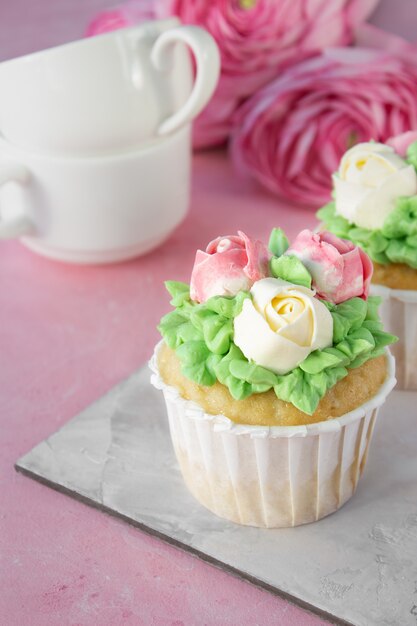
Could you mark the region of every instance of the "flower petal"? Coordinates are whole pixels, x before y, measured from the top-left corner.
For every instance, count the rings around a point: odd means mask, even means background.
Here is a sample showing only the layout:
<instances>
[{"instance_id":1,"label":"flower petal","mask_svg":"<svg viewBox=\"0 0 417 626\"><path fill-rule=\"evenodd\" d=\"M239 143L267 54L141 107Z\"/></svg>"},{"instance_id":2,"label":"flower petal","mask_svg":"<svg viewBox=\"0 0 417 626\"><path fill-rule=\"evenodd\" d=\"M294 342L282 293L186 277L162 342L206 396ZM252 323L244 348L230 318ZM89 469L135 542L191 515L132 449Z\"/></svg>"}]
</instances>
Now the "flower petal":
<instances>
[{"instance_id":1,"label":"flower petal","mask_svg":"<svg viewBox=\"0 0 417 626\"><path fill-rule=\"evenodd\" d=\"M300 346L286 338L273 332L263 317L255 308L249 299L244 302L241 313L234 319L234 342L248 359L278 374L284 374L290 371L306 358L311 351L310 347ZM256 331L256 340L250 339Z\"/></svg>"}]
</instances>

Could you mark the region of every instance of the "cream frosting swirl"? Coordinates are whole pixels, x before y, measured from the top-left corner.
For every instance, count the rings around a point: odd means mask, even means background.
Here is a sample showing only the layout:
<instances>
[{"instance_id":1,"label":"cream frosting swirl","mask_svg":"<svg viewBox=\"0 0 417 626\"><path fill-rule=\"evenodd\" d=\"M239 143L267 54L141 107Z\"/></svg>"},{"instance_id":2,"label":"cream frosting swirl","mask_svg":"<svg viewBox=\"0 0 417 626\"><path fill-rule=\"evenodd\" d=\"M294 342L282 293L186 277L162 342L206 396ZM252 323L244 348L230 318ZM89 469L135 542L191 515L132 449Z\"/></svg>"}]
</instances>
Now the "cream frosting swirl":
<instances>
[{"instance_id":1,"label":"cream frosting swirl","mask_svg":"<svg viewBox=\"0 0 417 626\"><path fill-rule=\"evenodd\" d=\"M333 175L333 183L335 191L335 212L357 226L371 230L381 229L386 218L395 207L396 200L402 196L412 196L417 194L417 175L414 167L410 165L395 152L392 147L385 144L369 142L358 144L346 152L341 161L338 173Z\"/></svg>"},{"instance_id":2,"label":"cream frosting swirl","mask_svg":"<svg viewBox=\"0 0 417 626\"><path fill-rule=\"evenodd\" d=\"M278 374L284 374L292 370L314 350L331 346L333 334L333 322L331 314L323 303L315 297L314 291L301 286L297 286L278 278L265 278L254 283L250 291L252 298L244 301L241 313L234 319L234 342L248 359Z\"/></svg>"}]
</instances>

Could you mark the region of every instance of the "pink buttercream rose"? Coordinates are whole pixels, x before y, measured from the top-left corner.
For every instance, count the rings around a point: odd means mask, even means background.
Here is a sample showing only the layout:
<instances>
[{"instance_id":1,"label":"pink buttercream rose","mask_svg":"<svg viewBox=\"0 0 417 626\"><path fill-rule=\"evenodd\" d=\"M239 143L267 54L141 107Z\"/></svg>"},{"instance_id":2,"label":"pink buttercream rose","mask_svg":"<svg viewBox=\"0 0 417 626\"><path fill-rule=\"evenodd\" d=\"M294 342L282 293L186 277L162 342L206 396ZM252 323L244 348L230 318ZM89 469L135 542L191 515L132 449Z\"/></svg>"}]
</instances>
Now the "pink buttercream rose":
<instances>
[{"instance_id":1,"label":"pink buttercream rose","mask_svg":"<svg viewBox=\"0 0 417 626\"><path fill-rule=\"evenodd\" d=\"M251 239L242 232L238 230L238 236L227 236L219 237L209 243L205 252L198 250L196 256L191 278L190 291L191 299L198 302L204 302L209 298L217 295L222 296L233 296L242 290L249 290L254 282L269 275L268 264L269 257L267 249L261 241Z\"/></svg>"},{"instance_id":2,"label":"pink buttercream rose","mask_svg":"<svg viewBox=\"0 0 417 626\"><path fill-rule=\"evenodd\" d=\"M315 233L307 229L300 232L285 254L297 256L311 273L312 277L312 285L316 290L318 296L333 303L337 304L354 297L367 298L373 270L372 262L366 253L351 242L337 237L331 233L326 231Z\"/></svg>"},{"instance_id":3,"label":"pink buttercream rose","mask_svg":"<svg viewBox=\"0 0 417 626\"><path fill-rule=\"evenodd\" d=\"M272 192L314 208L329 201L331 189L331 174L337 170L341 158L347 149L356 143L372 140L383 142L392 136L417 127L417 55L410 60L377 50L358 48L328 49L317 57L303 62L281 74L278 79L257 93L240 108L235 119L236 126L232 144L232 155L238 168L245 173L249 173Z\"/></svg>"},{"instance_id":4,"label":"pink buttercream rose","mask_svg":"<svg viewBox=\"0 0 417 626\"><path fill-rule=\"evenodd\" d=\"M413 143L417 141L417 131L408 131L399 135L389 138L386 143L390 146L402 157L406 157L408 147Z\"/></svg>"},{"instance_id":5,"label":"pink buttercream rose","mask_svg":"<svg viewBox=\"0 0 417 626\"><path fill-rule=\"evenodd\" d=\"M225 141L231 130L233 113L238 105L247 97L279 75L283 69L313 55L328 46L345 45L351 42L354 29L366 19L380 0L255 0L155 0L155 9L159 17L177 15L183 23L203 26L213 35L220 49L222 61L221 77L215 94L205 111L196 121L194 129L194 146L201 147L215 145Z\"/></svg>"}]
</instances>

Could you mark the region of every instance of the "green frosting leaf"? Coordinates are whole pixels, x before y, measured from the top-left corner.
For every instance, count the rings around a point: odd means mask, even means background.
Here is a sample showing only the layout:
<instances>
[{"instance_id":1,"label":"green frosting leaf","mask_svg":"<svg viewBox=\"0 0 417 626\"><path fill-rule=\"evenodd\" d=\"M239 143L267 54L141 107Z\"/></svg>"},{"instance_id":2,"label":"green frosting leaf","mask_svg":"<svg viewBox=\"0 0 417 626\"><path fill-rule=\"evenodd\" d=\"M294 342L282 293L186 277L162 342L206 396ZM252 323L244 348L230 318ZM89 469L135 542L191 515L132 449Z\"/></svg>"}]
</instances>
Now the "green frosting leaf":
<instances>
[{"instance_id":1,"label":"green frosting leaf","mask_svg":"<svg viewBox=\"0 0 417 626\"><path fill-rule=\"evenodd\" d=\"M388 239L400 240L404 237L411 235L415 235L417 232L417 196L410 197L401 197L397 200L395 209L388 215L381 230L382 234Z\"/></svg>"},{"instance_id":2,"label":"green frosting leaf","mask_svg":"<svg viewBox=\"0 0 417 626\"><path fill-rule=\"evenodd\" d=\"M267 369L242 359L237 359L230 362L230 374L253 385L261 386L265 387L265 391L271 388L275 383L275 374Z\"/></svg>"},{"instance_id":3,"label":"green frosting leaf","mask_svg":"<svg viewBox=\"0 0 417 626\"><path fill-rule=\"evenodd\" d=\"M272 275L276 277L291 283L309 288L311 288L312 279L311 275L307 269L303 264L298 257L291 255L284 255L279 257L275 257L271 260L270 265Z\"/></svg>"},{"instance_id":4,"label":"green frosting leaf","mask_svg":"<svg viewBox=\"0 0 417 626\"><path fill-rule=\"evenodd\" d=\"M314 413L321 399L329 389L347 374L349 369L354 368L383 353L385 347L398 339L384 331L378 315L379 298L371 297L366 301L359 298L353 298L338 305L323 301L333 318L333 346L310 353L305 360L290 372L284 375L279 375L248 360L233 341L233 320L240 313L244 300L251 296L243 291L233 298L215 296L200 305L190 300L186 285L169 281L167 285L173 299L179 303L176 309L162 318L158 327L168 346L175 350L180 360L183 374L191 380L203 386L211 386L217 381L226 386L234 399L241 400L253 394L265 392L272 389L279 398L292 404L307 414ZM294 267L292 261L296 257L286 256L274 260L288 259L279 268Z\"/></svg>"},{"instance_id":5,"label":"green frosting leaf","mask_svg":"<svg viewBox=\"0 0 417 626\"><path fill-rule=\"evenodd\" d=\"M241 291L234 297L227 297L215 296L207 300L204 304L204 308L224 316L225 317L231 319L237 316L241 311L244 300L250 297L249 293Z\"/></svg>"},{"instance_id":6,"label":"green frosting leaf","mask_svg":"<svg viewBox=\"0 0 417 626\"><path fill-rule=\"evenodd\" d=\"M176 281L166 281L165 284L166 288L172 297L170 304L174 307L180 307L182 304L190 299L190 288L188 284Z\"/></svg>"},{"instance_id":7,"label":"green frosting leaf","mask_svg":"<svg viewBox=\"0 0 417 626\"><path fill-rule=\"evenodd\" d=\"M318 210L316 216L322 221L325 228L333 233L338 237L347 238L349 227L354 228L354 226L349 224L345 218L336 214L335 209L335 202L331 202Z\"/></svg>"},{"instance_id":8,"label":"green frosting leaf","mask_svg":"<svg viewBox=\"0 0 417 626\"><path fill-rule=\"evenodd\" d=\"M345 338L350 329L350 320L342 315L339 315L337 312L332 313L333 321L333 343L337 344Z\"/></svg>"},{"instance_id":9,"label":"green frosting leaf","mask_svg":"<svg viewBox=\"0 0 417 626\"><path fill-rule=\"evenodd\" d=\"M186 341L176 349L177 354L181 362L183 374L200 385L207 386L213 385L215 381L214 368L211 361L210 368L207 364L207 359L211 356L209 350L204 341L200 340Z\"/></svg>"},{"instance_id":10,"label":"green frosting leaf","mask_svg":"<svg viewBox=\"0 0 417 626\"><path fill-rule=\"evenodd\" d=\"M203 335L203 329L206 323L209 323L209 320L217 317L216 313L204 307L196 306L190 309L189 316L190 321L195 328L199 330Z\"/></svg>"},{"instance_id":11,"label":"green frosting leaf","mask_svg":"<svg viewBox=\"0 0 417 626\"><path fill-rule=\"evenodd\" d=\"M327 351L324 350L312 352L300 365L300 369L308 374L317 374L321 372L325 369L341 365L345 360L338 350L334 349L331 353L328 348Z\"/></svg>"},{"instance_id":12,"label":"green frosting leaf","mask_svg":"<svg viewBox=\"0 0 417 626\"><path fill-rule=\"evenodd\" d=\"M362 325L366 317L367 311L367 302L361 298L357 297L354 297L337 305L337 315L340 316L349 321L350 329L355 330L359 329Z\"/></svg>"},{"instance_id":13,"label":"green frosting leaf","mask_svg":"<svg viewBox=\"0 0 417 626\"><path fill-rule=\"evenodd\" d=\"M193 326L185 315L178 311L173 311L162 318L158 328L159 331L164 338L168 346L173 349L177 349L181 344L192 339L198 339L201 337L201 333Z\"/></svg>"},{"instance_id":14,"label":"green frosting leaf","mask_svg":"<svg viewBox=\"0 0 417 626\"><path fill-rule=\"evenodd\" d=\"M322 221L325 228L338 236L351 241L365 250L372 260L381 264L396 263L403 263L417 269L417 196L397 198L395 209L387 217L381 229L373 231L355 226L336 213L334 201L318 210L317 217Z\"/></svg>"},{"instance_id":15,"label":"green frosting leaf","mask_svg":"<svg viewBox=\"0 0 417 626\"><path fill-rule=\"evenodd\" d=\"M378 310L382 300L380 296L369 296L367 302L367 309L366 320L371 320L380 322Z\"/></svg>"},{"instance_id":16,"label":"green frosting leaf","mask_svg":"<svg viewBox=\"0 0 417 626\"><path fill-rule=\"evenodd\" d=\"M417 142L414 142L408 146L407 153L407 162L411 164L417 169Z\"/></svg>"},{"instance_id":17,"label":"green frosting leaf","mask_svg":"<svg viewBox=\"0 0 417 626\"><path fill-rule=\"evenodd\" d=\"M273 228L270 235L268 247L271 252L274 256L279 257L285 253L289 246L289 242L283 230L279 228Z\"/></svg>"},{"instance_id":18,"label":"green frosting leaf","mask_svg":"<svg viewBox=\"0 0 417 626\"><path fill-rule=\"evenodd\" d=\"M224 385L227 386L233 398L239 400L246 398L253 393L252 385L244 380L233 375L230 369L233 362L247 362L243 354L235 344L232 344L228 354L219 361L215 368L215 372L219 381Z\"/></svg>"},{"instance_id":19,"label":"green frosting leaf","mask_svg":"<svg viewBox=\"0 0 417 626\"><path fill-rule=\"evenodd\" d=\"M304 372L299 367L291 372L283 376L278 377L278 381L274 388L276 395L283 400L290 402L302 411L308 414L313 414L320 400L331 387L339 380L347 375L347 370L342 367L336 367L329 370L330 375L324 371L317 374L308 374Z\"/></svg>"},{"instance_id":20,"label":"green frosting leaf","mask_svg":"<svg viewBox=\"0 0 417 626\"><path fill-rule=\"evenodd\" d=\"M207 318L203 326L203 336L208 348L212 353L221 355L228 352L233 336L233 323L231 319L228 319L220 315L214 315Z\"/></svg>"}]
</instances>

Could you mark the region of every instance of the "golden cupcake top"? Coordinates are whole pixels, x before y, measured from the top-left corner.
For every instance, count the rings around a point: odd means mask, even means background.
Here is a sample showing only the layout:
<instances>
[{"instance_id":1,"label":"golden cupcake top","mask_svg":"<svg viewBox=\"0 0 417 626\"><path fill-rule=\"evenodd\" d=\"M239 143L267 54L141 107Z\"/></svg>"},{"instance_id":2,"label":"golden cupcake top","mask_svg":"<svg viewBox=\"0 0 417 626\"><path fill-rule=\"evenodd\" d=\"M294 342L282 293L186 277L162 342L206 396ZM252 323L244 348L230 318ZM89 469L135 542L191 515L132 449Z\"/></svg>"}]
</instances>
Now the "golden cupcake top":
<instances>
[{"instance_id":1,"label":"golden cupcake top","mask_svg":"<svg viewBox=\"0 0 417 626\"><path fill-rule=\"evenodd\" d=\"M354 369L383 354L386 346L397 339L384 331L377 312L380 299L367 296L373 268L369 257L358 247L327 232L315 233L304 229L290 245L282 229L272 229L268 247L240 232L236 235L220 237L209 243L205 251L197 250L189 285L171 280L166 283L174 310L163 317L158 327L166 343L175 353L185 378L202 387L212 387L218 383L224 386L235 400L241 400L271 391L281 401L292 404L299 411L312 415L327 392Z\"/></svg>"}]
</instances>

